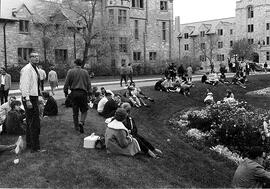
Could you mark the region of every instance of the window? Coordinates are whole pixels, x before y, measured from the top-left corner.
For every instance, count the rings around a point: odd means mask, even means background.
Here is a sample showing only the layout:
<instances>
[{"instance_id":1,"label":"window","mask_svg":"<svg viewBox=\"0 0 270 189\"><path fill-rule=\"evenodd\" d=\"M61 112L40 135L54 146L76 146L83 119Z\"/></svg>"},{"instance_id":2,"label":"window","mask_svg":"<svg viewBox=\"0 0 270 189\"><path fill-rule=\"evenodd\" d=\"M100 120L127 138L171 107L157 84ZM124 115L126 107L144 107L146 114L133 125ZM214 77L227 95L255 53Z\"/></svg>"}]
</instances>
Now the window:
<instances>
[{"instance_id":1,"label":"window","mask_svg":"<svg viewBox=\"0 0 270 189\"><path fill-rule=\"evenodd\" d=\"M248 25L248 32L253 32L254 31L254 27L253 24L249 24L251 25Z\"/></svg>"},{"instance_id":2,"label":"window","mask_svg":"<svg viewBox=\"0 0 270 189\"><path fill-rule=\"evenodd\" d=\"M254 43L254 39L248 39L248 44L250 45Z\"/></svg>"},{"instance_id":3,"label":"window","mask_svg":"<svg viewBox=\"0 0 270 189\"><path fill-rule=\"evenodd\" d=\"M67 49L55 49L55 62L58 63L65 63L67 60Z\"/></svg>"},{"instance_id":4,"label":"window","mask_svg":"<svg viewBox=\"0 0 270 189\"><path fill-rule=\"evenodd\" d=\"M204 37L205 35L205 31L201 31L200 33L200 37Z\"/></svg>"},{"instance_id":5,"label":"window","mask_svg":"<svg viewBox=\"0 0 270 189\"><path fill-rule=\"evenodd\" d=\"M230 29L230 35L233 35L233 29Z\"/></svg>"},{"instance_id":6,"label":"window","mask_svg":"<svg viewBox=\"0 0 270 189\"><path fill-rule=\"evenodd\" d=\"M149 52L149 60L151 61L155 61L157 56L157 53L155 52Z\"/></svg>"},{"instance_id":7,"label":"window","mask_svg":"<svg viewBox=\"0 0 270 189\"><path fill-rule=\"evenodd\" d=\"M188 51L189 50L189 46L190 45L186 44L184 46L185 51Z\"/></svg>"},{"instance_id":8,"label":"window","mask_svg":"<svg viewBox=\"0 0 270 189\"><path fill-rule=\"evenodd\" d=\"M270 58L270 52L268 50L266 53L266 60L268 60L269 62Z\"/></svg>"},{"instance_id":9,"label":"window","mask_svg":"<svg viewBox=\"0 0 270 189\"><path fill-rule=\"evenodd\" d=\"M268 37L270 36L266 37L266 45L269 45L270 43L270 37Z\"/></svg>"},{"instance_id":10,"label":"window","mask_svg":"<svg viewBox=\"0 0 270 189\"><path fill-rule=\"evenodd\" d=\"M120 10L122 9L119 10L118 23L120 25L125 25L127 22L127 11L125 10Z\"/></svg>"},{"instance_id":11,"label":"window","mask_svg":"<svg viewBox=\"0 0 270 189\"><path fill-rule=\"evenodd\" d=\"M28 33L29 31L29 21L25 20L20 20L19 23L19 32Z\"/></svg>"},{"instance_id":12,"label":"window","mask_svg":"<svg viewBox=\"0 0 270 189\"><path fill-rule=\"evenodd\" d=\"M218 42L218 46L219 50L221 48L223 48L223 42Z\"/></svg>"},{"instance_id":13,"label":"window","mask_svg":"<svg viewBox=\"0 0 270 189\"><path fill-rule=\"evenodd\" d=\"M113 25L114 23L114 10L113 9L109 9L109 23Z\"/></svg>"},{"instance_id":14,"label":"window","mask_svg":"<svg viewBox=\"0 0 270 189\"><path fill-rule=\"evenodd\" d=\"M218 54L217 57L217 61L224 61L224 54Z\"/></svg>"},{"instance_id":15,"label":"window","mask_svg":"<svg viewBox=\"0 0 270 189\"><path fill-rule=\"evenodd\" d=\"M266 30L269 30L270 28L270 23L266 23Z\"/></svg>"},{"instance_id":16,"label":"window","mask_svg":"<svg viewBox=\"0 0 270 189\"><path fill-rule=\"evenodd\" d=\"M205 55L200 55L200 60L201 62L205 62L206 60L206 59Z\"/></svg>"},{"instance_id":17,"label":"window","mask_svg":"<svg viewBox=\"0 0 270 189\"><path fill-rule=\"evenodd\" d=\"M223 35L223 29L218 29L218 35Z\"/></svg>"},{"instance_id":18,"label":"window","mask_svg":"<svg viewBox=\"0 0 270 189\"><path fill-rule=\"evenodd\" d=\"M253 18L254 17L254 13L253 8L252 6L248 6L247 10L248 12L248 18Z\"/></svg>"},{"instance_id":19,"label":"window","mask_svg":"<svg viewBox=\"0 0 270 189\"><path fill-rule=\"evenodd\" d=\"M162 40L165 41L166 41L166 22L162 22Z\"/></svg>"},{"instance_id":20,"label":"window","mask_svg":"<svg viewBox=\"0 0 270 189\"><path fill-rule=\"evenodd\" d=\"M200 48L204 50L205 48L205 43L201 43L200 46Z\"/></svg>"},{"instance_id":21,"label":"window","mask_svg":"<svg viewBox=\"0 0 270 189\"><path fill-rule=\"evenodd\" d=\"M136 61L141 61L141 52L133 52L133 60Z\"/></svg>"},{"instance_id":22,"label":"window","mask_svg":"<svg viewBox=\"0 0 270 189\"><path fill-rule=\"evenodd\" d=\"M144 4L143 0L132 0L132 7L135 8L144 8Z\"/></svg>"},{"instance_id":23,"label":"window","mask_svg":"<svg viewBox=\"0 0 270 189\"><path fill-rule=\"evenodd\" d=\"M160 1L160 10L164 10L162 11L167 10L168 10L168 6L167 1Z\"/></svg>"},{"instance_id":24,"label":"window","mask_svg":"<svg viewBox=\"0 0 270 189\"><path fill-rule=\"evenodd\" d=\"M29 60L30 56L30 53L34 50L31 48L18 48L18 62L21 63L25 63Z\"/></svg>"},{"instance_id":25,"label":"window","mask_svg":"<svg viewBox=\"0 0 270 189\"><path fill-rule=\"evenodd\" d=\"M233 47L233 41L230 41L230 47Z\"/></svg>"},{"instance_id":26,"label":"window","mask_svg":"<svg viewBox=\"0 0 270 189\"><path fill-rule=\"evenodd\" d=\"M115 37L110 37L110 43L111 51L114 52L116 51L116 46Z\"/></svg>"},{"instance_id":27,"label":"window","mask_svg":"<svg viewBox=\"0 0 270 189\"><path fill-rule=\"evenodd\" d=\"M188 33L184 33L184 38L187 39L189 38L189 34Z\"/></svg>"},{"instance_id":28,"label":"window","mask_svg":"<svg viewBox=\"0 0 270 189\"><path fill-rule=\"evenodd\" d=\"M138 41L139 37L139 22L140 21L136 20L134 22L134 35L135 39L137 39Z\"/></svg>"},{"instance_id":29,"label":"window","mask_svg":"<svg viewBox=\"0 0 270 189\"><path fill-rule=\"evenodd\" d=\"M127 42L127 40L128 42L127 37L120 37L119 40L119 51L121 52L125 52L126 54L127 50L127 46L128 48Z\"/></svg>"}]
</instances>

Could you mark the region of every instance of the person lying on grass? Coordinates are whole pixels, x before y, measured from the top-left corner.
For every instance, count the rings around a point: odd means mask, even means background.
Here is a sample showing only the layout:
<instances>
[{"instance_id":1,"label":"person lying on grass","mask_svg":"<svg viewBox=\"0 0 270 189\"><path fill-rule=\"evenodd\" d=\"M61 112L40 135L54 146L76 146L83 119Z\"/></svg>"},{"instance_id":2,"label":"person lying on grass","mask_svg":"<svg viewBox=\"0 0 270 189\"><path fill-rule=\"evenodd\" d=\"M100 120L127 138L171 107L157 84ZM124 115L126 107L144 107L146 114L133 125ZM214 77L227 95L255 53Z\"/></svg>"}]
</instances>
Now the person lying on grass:
<instances>
[{"instance_id":1,"label":"person lying on grass","mask_svg":"<svg viewBox=\"0 0 270 189\"><path fill-rule=\"evenodd\" d=\"M141 151L138 141L130 135L128 129L124 126L123 121L125 121L127 116L127 114L126 110L122 108L118 108L115 113L114 117L105 121L108 123L105 133L105 143L107 151L107 153L117 154L122 155L133 156Z\"/></svg>"},{"instance_id":2,"label":"person lying on grass","mask_svg":"<svg viewBox=\"0 0 270 189\"><path fill-rule=\"evenodd\" d=\"M25 111L20 108L21 104L21 102L16 100L14 101L12 101L10 105L11 109L8 113L6 120L6 130L7 134L12 135L24 135L26 131L26 126L23 121L24 118L26 118Z\"/></svg>"},{"instance_id":3,"label":"person lying on grass","mask_svg":"<svg viewBox=\"0 0 270 189\"><path fill-rule=\"evenodd\" d=\"M50 96L49 92L45 91L43 91L42 94L42 96L45 102L43 113L43 116L56 116L58 113L58 108L56 100L51 96Z\"/></svg>"},{"instance_id":4,"label":"person lying on grass","mask_svg":"<svg viewBox=\"0 0 270 189\"><path fill-rule=\"evenodd\" d=\"M121 106L121 108L125 109L127 112L127 116L125 121L123 122L125 126L128 130L129 132L138 142L142 152L149 155L150 156L154 158L155 158L158 156L154 153L157 153L162 154L161 150L160 150L156 148L143 137L138 134L137 126L136 125L135 120L131 117L130 113L131 111L131 107L129 103L123 103Z\"/></svg>"}]
</instances>

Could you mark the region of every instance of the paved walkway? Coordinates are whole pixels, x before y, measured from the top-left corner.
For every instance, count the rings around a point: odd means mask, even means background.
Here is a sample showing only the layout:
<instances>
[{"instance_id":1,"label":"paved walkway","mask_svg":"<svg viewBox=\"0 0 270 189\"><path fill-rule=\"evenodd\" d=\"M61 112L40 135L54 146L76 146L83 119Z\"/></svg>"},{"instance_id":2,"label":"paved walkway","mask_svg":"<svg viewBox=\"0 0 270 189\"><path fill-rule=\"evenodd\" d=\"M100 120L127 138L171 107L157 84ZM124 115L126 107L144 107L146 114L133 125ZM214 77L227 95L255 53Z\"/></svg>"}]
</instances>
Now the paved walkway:
<instances>
[{"instance_id":1,"label":"paved walkway","mask_svg":"<svg viewBox=\"0 0 270 189\"><path fill-rule=\"evenodd\" d=\"M92 86L97 86L98 88L103 87L110 90L115 91L119 90L124 89L124 87L120 87L119 80L117 81L110 81L98 82L94 82L93 81ZM154 86L154 84L162 77L154 77L152 78L134 79L134 81L138 87L150 86ZM63 89L63 85L61 85L55 90L55 94L54 97L56 100L65 98L64 95ZM20 90L11 90L9 93L9 95L15 95L16 97L20 97L21 93L20 94ZM193 75L193 81L200 81L202 75ZM233 76L235 74L233 73L229 73L225 75L229 78ZM268 74L269 73L258 72L260 73L256 73L256 75ZM50 90L50 87L47 86L46 88L45 86L45 90Z\"/></svg>"}]
</instances>

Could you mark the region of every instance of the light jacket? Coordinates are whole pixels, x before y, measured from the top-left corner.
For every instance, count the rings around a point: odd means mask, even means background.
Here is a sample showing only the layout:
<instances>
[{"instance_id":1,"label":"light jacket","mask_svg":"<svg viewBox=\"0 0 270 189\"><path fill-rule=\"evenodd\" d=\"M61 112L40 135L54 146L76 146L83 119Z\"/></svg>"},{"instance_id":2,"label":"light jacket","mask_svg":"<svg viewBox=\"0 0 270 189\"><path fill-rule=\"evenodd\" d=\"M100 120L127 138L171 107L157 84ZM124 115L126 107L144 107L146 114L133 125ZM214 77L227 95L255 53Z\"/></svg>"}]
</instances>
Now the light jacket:
<instances>
[{"instance_id":1,"label":"light jacket","mask_svg":"<svg viewBox=\"0 0 270 189\"><path fill-rule=\"evenodd\" d=\"M128 131L126 127L125 127L123 123L116 120L114 120L109 123L105 133L105 142L107 150L108 153L119 154L131 156L133 156L139 152L141 151L140 147L136 139L134 138L130 135L128 135Z\"/></svg>"},{"instance_id":2,"label":"light jacket","mask_svg":"<svg viewBox=\"0 0 270 189\"><path fill-rule=\"evenodd\" d=\"M30 96L39 96L38 93L38 76L35 70L31 64L32 63L28 63L27 65L23 67L20 73L20 88L22 95L22 97L26 97L27 100Z\"/></svg>"},{"instance_id":3,"label":"light jacket","mask_svg":"<svg viewBox=\"0 0 270 189\"><path fill-rule=\"evenodd\" d=\"M6 73L5 76L5 83L4 90L6 91L10 89L11 87L11 78L10 74ZM0 85L2 82L2 77L1 76L3 75L0 75Z\"/></svg>"}]
</instances>

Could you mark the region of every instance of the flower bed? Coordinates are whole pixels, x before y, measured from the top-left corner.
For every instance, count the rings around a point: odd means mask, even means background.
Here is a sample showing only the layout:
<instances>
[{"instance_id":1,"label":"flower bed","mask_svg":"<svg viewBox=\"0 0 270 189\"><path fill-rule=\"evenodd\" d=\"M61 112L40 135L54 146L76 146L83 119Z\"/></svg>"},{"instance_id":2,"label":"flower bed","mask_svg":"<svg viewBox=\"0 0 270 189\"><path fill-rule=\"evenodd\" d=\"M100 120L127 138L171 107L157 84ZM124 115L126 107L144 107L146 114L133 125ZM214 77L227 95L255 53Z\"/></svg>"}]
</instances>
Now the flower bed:
<instances>
[{"instance_id":1,"label":"flower bed","mask_svg":"<svg viewBox=\"0 0 270 189\"><path fill-rule=\"evenodd\" d=\"M241 156L245 157L249 149L255 146L260 146L264 148L266 152L270 152L270 142L268 130L264 128L268 125L263 126L263 123L267 124L264 120L269 120L269 114L266 110L258 109L248 106L246 102L239 102L235 101L232 103L217 103L206 107L200 110L196 110L188 111L177 120L175 121L180 127L188 127L187 136L196 138L198 140L203 140L205 145L212 146L217 146L210 148L220 153L217 149L223 149L222 152L226 152L224 156L228 155L233 161L238 162Z\"/></svg>"}]
</instances>

